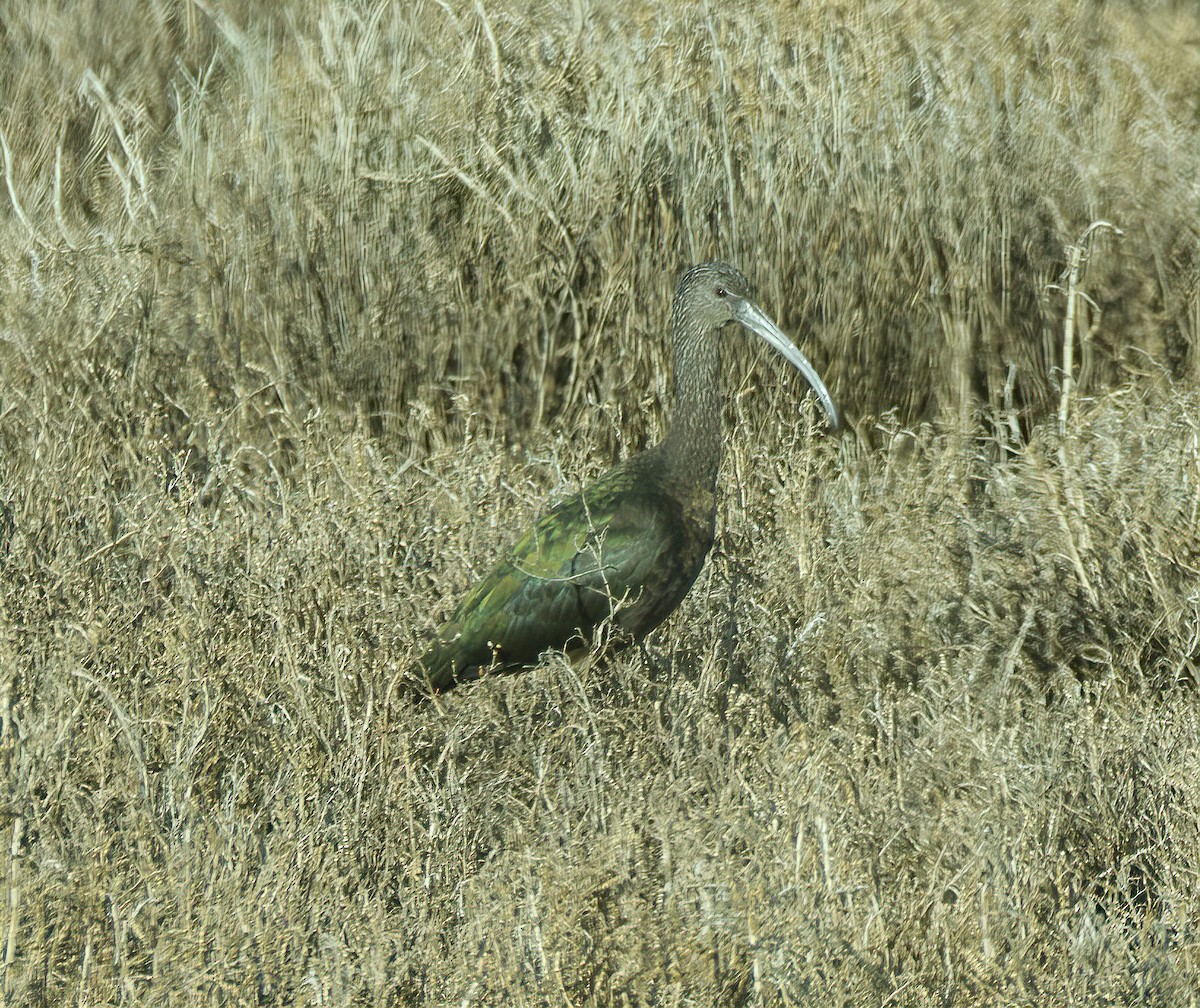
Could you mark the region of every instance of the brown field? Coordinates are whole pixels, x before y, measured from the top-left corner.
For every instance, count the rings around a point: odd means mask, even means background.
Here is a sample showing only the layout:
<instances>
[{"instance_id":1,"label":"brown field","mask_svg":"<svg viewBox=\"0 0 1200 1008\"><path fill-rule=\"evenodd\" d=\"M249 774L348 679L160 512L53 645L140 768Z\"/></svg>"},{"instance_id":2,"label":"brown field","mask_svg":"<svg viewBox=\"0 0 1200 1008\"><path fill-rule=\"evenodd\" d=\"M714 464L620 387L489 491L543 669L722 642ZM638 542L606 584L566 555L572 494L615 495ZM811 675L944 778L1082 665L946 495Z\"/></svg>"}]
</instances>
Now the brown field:
<instances>
[{"instance_id":1,"label":"brown field","mask_svg":"<svg viewBox=\"0 0 1200 1008\"><path fill-rule=\"evenodd\" d=\"M1200 15L1193 4L1149 0L762 4L108 0L0 3L0 796L0 1001L4 1006L193 1005L1155 1005L1200 1005ZM718 538L701 580L645 648L573 667L563 656L426 701L407 674L429 631L545 504L661 436L669 421L668 299L680 268L719 255L751 275L763 305L815 361L854 426L841 438L825 432L801 382L764 348L731 338Z\"/></svg>"}]
</instances>

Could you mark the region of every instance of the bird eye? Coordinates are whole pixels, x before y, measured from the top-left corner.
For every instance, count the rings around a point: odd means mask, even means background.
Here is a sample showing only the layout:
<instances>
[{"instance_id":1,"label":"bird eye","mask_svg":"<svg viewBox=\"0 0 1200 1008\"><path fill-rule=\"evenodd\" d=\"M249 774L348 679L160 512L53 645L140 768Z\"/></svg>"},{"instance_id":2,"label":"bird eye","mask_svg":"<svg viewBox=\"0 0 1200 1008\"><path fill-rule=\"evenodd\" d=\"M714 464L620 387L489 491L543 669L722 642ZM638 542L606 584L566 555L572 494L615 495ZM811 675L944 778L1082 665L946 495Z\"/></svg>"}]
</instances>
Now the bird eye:
<instances>
[{"instance_id":1,"label":"bird eye","mask_svg":"<svg viewBox=\"0 0 1200 1008\"><path fill-rule=\"evenodd\" d=\"M719 286L715 288L715 293L718 298L725 298L727 295L727 290L723 287Z\"/></svg>"}]
</instances>

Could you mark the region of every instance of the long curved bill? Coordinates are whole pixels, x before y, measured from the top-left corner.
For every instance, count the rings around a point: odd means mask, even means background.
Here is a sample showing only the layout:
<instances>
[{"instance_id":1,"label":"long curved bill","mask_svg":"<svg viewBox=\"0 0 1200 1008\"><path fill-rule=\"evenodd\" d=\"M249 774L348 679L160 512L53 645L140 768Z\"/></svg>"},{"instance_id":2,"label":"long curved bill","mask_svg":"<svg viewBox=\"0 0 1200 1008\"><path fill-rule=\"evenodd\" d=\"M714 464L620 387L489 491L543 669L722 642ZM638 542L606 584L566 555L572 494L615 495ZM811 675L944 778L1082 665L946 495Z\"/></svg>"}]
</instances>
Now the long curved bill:
<instances>
[{"instance_id":1,"label":"long curved bill","mask_svg":"<svg viewBox=\"0 0 1200 1008\"><path fill-rule=\"evenodd\" d=\"M772 346L801 372L815 392L832 428L837 431L841 426L841 419L831 396L815 368L794 344L761 309L748 300L742 300L734 307L733 314L735 319L745 327L759 336Z\"/></svg>"}]
</instances>

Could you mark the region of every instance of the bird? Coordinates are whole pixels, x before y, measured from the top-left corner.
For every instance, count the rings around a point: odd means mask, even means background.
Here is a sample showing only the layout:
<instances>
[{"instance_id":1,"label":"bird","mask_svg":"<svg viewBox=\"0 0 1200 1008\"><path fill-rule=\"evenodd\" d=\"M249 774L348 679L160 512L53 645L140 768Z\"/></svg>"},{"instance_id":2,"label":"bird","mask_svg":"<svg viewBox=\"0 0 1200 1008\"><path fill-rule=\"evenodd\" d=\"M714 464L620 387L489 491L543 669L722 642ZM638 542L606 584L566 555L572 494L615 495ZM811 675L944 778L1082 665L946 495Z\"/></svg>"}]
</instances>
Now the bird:
<instances>
[{"instance_id":1,"label":"bird","mask_svg":"<svg viewBox=\"0 0 1200 1008\"><path fill-rule=\"evenodd\" d=\"M615 650L642 639L676 609L700 573L714 539L718 472L722 448L722 386L719 363L720 333L733 322L763 339L800 371L817 396L832 431L841 428L840 415L822 379L808 359L752 299L752 288L744 275L728 263L712 261L688 268L678 280L672 304L672 339L674 355L674 416L668 433L659 443L616 464L575 495L554 506L514 544L506 557L465 596L411 670L425 688L437 694L488 673L530 667L548 650Z\"/></svg>"}]
</instances>

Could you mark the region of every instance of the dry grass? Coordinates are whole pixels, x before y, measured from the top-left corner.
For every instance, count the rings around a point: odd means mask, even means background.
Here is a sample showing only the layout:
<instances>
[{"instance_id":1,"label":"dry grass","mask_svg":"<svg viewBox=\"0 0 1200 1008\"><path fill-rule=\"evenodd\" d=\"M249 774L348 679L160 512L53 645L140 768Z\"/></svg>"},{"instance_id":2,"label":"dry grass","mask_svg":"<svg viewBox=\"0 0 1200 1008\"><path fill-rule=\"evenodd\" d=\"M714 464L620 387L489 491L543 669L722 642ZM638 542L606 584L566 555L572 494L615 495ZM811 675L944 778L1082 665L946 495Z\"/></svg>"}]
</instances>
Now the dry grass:
<instances>
[{"instance_id":1,"label":"dry grass","mask_svg":"<svg viewBox=\"0 0 1200 1008\"><path fill-rule=\"evenodd\" d=\"M1200 23L1189 4L816 4L727 12L706 6L127 2L0 6L0 757L5 767L0 983L3 1004L1196 1005L1200 988L1200 533L1200 170L1197 166ZM730 353L729 441L717 542L706 571L676 616L639 651L576 670L560 659L422 704L404 676L423 634L546 499L659 436L666 420L665 317L675 270L718 253L753 274L764 304L820 365L857 428L842 441L821 436L795 382L759 351ZM1066 299L1056 284L1078 235L1101 217L1123 228L1090 244L1077 308L1076 390L1058 433Z\"/></svg>"}]
</instances>

